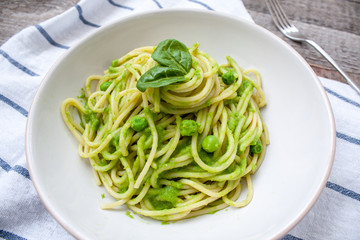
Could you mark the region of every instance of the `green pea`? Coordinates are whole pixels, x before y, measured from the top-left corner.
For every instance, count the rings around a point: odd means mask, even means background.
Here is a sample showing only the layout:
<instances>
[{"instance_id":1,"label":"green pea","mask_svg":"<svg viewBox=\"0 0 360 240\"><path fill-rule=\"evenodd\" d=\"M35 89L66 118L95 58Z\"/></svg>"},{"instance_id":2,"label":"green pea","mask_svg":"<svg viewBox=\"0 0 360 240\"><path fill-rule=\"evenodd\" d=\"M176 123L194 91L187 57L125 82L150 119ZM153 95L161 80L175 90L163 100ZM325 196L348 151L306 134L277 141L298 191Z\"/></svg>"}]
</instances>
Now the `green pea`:
<instances>
[{"instance_id":1,"label":"green pea","mask_svg":"<svg viewBox=\"0 0 360 240\"><path fill-rule=\"evenodd\" d=\"M227 85L229 85L233 83L234 83L235 79L235 78L234 74L230 71L227 72L223 74L222 73L222 78L223 82Z\"/></svg>"},{"instance_id":2,"label":"green pea","mask_svg":"<svg viewBox=\"0 0 360 240\"><path fill-rule=\"evenodd\" d=\"M260 140L257 140L256 144L255 145L251 145L250 148L250 152L256 154L258 154L262 152L263 148L262 144Z\"/></svg>"},{"instance_id":3,"label":"green pea","mask_svg":"<svg viewBox=\"0 0 360 240\"><path fill-rule=\"evenodd\" d=\"M138 132L144 130L148 125L147 121L145 117L143 117L137 116L133 118L131 122L131 128L136 131Z\"/></svg>"},{"instance_id":4,"label":"green pea","mask_svg":"<svg viewBox=\"0 0 360 240\"><path fill-rule=\"evenodd\" d=\"M107 82L103 82L100 86L100 90L102 91L106 91L108 88L112 83L112 81L105 81Z\"/></svg>"},{"instance_id":5,"label":"green pea","mask_svg":"<svg viewBox=\"0 0 360 240\"><path fill-rule=\"evenodd\" d=\"M183 136L192 136L196 134L198 130L198 123L193 120L182 120L180 126L180 134Z\"/></svg>"},{"instance_id":6,"label":"green pea","mask_svg":"<svg viewBox=\"0 0 360 240\"><path fill-rule=\"evenodd\" d=\"M212 152L216 151L219 147L220 146L219 141L217 137L213 135L207 135L202 142L202 148L207 152Z\"/></svg>"},{"instance_id":7,"label":"green pea","mask_svg":"<svg viewBox=\"0 0 360 240\"><path fill-rule=\"evenodd\" d=\"M118 64L118 59L114 59L111 63L112 68L113 67L116 67Z\"/></svg>"}]
</instances>

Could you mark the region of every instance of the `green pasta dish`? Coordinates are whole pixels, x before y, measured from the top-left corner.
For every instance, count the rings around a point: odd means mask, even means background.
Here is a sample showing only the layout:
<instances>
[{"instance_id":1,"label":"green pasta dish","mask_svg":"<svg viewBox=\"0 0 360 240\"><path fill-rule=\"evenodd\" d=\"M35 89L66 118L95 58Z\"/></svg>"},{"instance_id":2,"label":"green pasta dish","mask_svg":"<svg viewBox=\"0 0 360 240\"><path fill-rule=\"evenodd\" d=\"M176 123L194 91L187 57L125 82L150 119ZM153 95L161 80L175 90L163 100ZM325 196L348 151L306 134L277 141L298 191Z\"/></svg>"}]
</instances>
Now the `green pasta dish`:
<instances>
[{"instance_id":1,"label":"green pasta dish","mask_svg":"<svg viewBox=\"0 0 360 240\"><path fill-rule=\"evenodd\" d=\"M229 206L242 207L248 205L253 196L252 176L260 166L264 158L269 139L266 126L262 120L259 109L267 104L261 85L260 75L256 69L242 69L231 57L227 57L227 63L220 65L208 54L200 50L197 42L190 48L175 39L168 39L161 42L155 47L143 47L135 49L124 56L111 62L111 66L101 76L93 75L87 78L81 97L65 99L61 106L61 113L65 123L79 143L78 151L80 156L89 160L97 183L104 186L114 200L102 204L103 210L125 205L137 214L164 221L173 221L214 212ZM247 184L247 193L240 201L241 186Z\"/></svg>"}]
</instances>

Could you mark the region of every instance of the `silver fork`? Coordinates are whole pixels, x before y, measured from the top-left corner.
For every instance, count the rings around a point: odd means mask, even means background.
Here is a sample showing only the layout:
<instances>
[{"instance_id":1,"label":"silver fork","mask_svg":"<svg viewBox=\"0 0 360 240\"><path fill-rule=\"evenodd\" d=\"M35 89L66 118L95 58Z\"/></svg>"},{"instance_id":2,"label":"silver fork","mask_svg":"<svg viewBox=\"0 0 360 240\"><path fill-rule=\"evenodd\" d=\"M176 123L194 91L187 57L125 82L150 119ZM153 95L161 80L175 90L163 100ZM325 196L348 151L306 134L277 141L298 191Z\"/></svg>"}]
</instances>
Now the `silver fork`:
<instances>
[{"instance_id":1,"label":"silver fork","mask_svg":"<svg viewBox=\"0 0 360 240\"><path fill-rule=\"evenodd\" d=\"M305 42L309 44L313 47L326 58L329 63L333 65L336 69L346 80L353 89L360 95L360 89L347 75L337 64L318 44L313 41L309 39L296 28L289 20L277 0L265 0L273 20L276 26L285 36L294 41L301 42Z\"/></svg>"}]
</instances>

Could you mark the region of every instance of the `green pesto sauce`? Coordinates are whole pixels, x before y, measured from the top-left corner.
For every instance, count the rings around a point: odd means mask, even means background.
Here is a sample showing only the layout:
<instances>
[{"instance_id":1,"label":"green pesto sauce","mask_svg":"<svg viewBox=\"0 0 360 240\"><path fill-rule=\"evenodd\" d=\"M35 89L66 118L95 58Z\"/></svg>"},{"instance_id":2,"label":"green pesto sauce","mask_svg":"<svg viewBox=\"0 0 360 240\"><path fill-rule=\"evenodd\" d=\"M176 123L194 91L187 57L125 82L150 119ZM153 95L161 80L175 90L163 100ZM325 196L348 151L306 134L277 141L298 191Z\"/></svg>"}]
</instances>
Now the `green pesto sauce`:
<instances>
[{"instance_id":1,"label":"green pesto sauce","mask_svg":"<svg viewBox=\"0 0 360 240\"><path fill-rule=\"evenodd\" d=\"M185 137L183 138L187 140L184 142L180 142L177 146L173 154L173 156L175 156L179 154L183 155L184 154L191 153L191 138Z\"/></svg>"},{"instance_id":2,"label":"green pesto sauce","mask_svg":"<svg viewBox=\"0 0 360 240\"><path fill-rule=\"evenodd\" d=\"M158 135L158 142L159 144L163 142L164 140L164 136L166 135L166 131L164 127L158 126L156 128Z\"/></svg>"},{"instance_id":3,"label":"green pesto sauce","mask_svg":"<svg viewBox=\"0 0 360 240\"><path fill-rule=\"evenodd\" d=\"M150 127L148 127L143 130L146 137L147 137L145 141L144 148L145 149L150 149L152 144L152 135ZM166 131L164 127L160 126L156 126L156 128L158 136L158 144L161 145L161 144L164 140L164 136L166 135Z\"/></svg>"},{"instance_id":4,"label":"green pesto sauce","mask_svg":"<svg viewBox=\"0 0 360 240\"><path fill-rule=\"evenodd\" d=\"M167 187L159 188L150 188L146 196L149 200L153 207L157 210L169 209L175 207L175 205L177 201L179 193L179 189L176 188L172 186L165 186Z\"/></svg>"},{"instance_id":5,"label":"green pesto sauce","mask_svg":"<svg viewBox=\"0 0 360 240\"><path fill-rule=\"evenodd\" d=\"M167 221L163 221L162 223L161 221L161 225L167 225L171 223Z\"/></svg>"},{"instance_id":6,"label":"green pesto sauce","mask_svg":"<svg viewBox=\"0 0 360 240\"><path fill-rule=\"evenodd\" d=\"M188 165L184 167L178 168L173 170L177 171L175 170L179 169L179 171L190 172L204 172L204 171L199 165L198 166L196 162L192 162L194 163L191 163Z\"/></svg>"},{"instance_id":7,"label":"green pesto sauce","mask_svg":"<svg viewBox=\"0 0 360 240\"><path fill-rule=\"evenodd\" d=\"M85 109L90 109L87 106L87 101L88 97L87 99L84 88L81 88L80 93L80 95L76 97L80 100L81 103L82 101L83 105L84 103ZM80 126L84 128L85 128L84 119L85 121L84 117L85 118L84 114L83 114L78 110L77 110L80 120ZM69 121L70 121L70 113L67 112L67 116Z\"/></svg>"},{"instance_id":8,"label":"green pesto sauce","mask_svg":"<svg viewBox=\"0 0 360 240\"><path fill-rule=\"evenodd\" d=\"M129 186L121 186L123 187L118 187L118 193L125 193L127 191L128 187Z\"/></svg>"},{"instance_id":9,"label":"green pesto sauce","mask_svg":"<svg viewBox=\"0 0 360 240\"><path fill-rule=\"evenodd\" d=\"M145 114L146 115L150 116L153 120L157 115L156 113L152 111L148 108L144 108Z\"/></svg>"},{"instance_id":10,"label":"green pesto sauce","mask_svg":"<svg viewBox=\"0 0 360 240\"><path fill-rule=\"evenodd\" d=\"M255 109L251 107L247 109L249 110L247 111L252 112L256 112L256 109Z\"/></svg>"},{"instance_id":11,"label":"green pesto sauce","mask_svg":"<svg viewBox=\"0 0 360 240\"><path fill-rule=\"evenodd\" d=\"M232 112L230 115L229 121L228 122L228 126L231 131L234 131L236 127L239 123L240 119L240 114L237 112Z\"/></svg>"},{"instance_id":12,"label":"green pesto sauce","mask_svg":"<svg viewBox=\"0 0 360 240\"><path fill-rule=\"evenodd\" d=\"M219 211L217 210L210 212L207 214L212 214L213 215L217 212Z\"/></svg>"},{"instance_id":13,"label":"green pesto sauce","mask_svg":"<svg viewBox=\"0 0 360 240\"><path fill-rule=\"evenodd\" d=\"M253 141L249 144L252 145L256 145L259 139L260 138L257 138L253 139Z\"/></svg>"},{"instance_id":14,"label":"green pesto sauce","mask_svg":"<svg viewBox=\"0 0 360 240\"><path fill-rule=\"evenodd\" d=\"M181 189L182 188L184 184L183 184L179 182L174 181L170 181L170 186L172 186L178 189Z\"/></svg>"},{"instance_id":15,"label":"green pesto sauce","mask_svg":"<svg viewBox=\"0 0 360 240\"><path fill-rule=\"evenodd\" d=\"M214 118L214 112L209 112L208 111L207 122L212 122L213 116Z\"/></svg>"},{"instance_id":16,"label":"green pesto sauce","mask_svg":"<svg viewBox=\"0 0 360 240\"><path fill-rule=\"evenodd\" d=\"M245 90L249 88L253 88L253 87L252 83L248 80L247 79L243 79L241 84L238 90L237 91L238 96L242 96L244 94Z\"/></svg>"},{"instance_id":17,"label":"green pesto sauce","mask_svg":"<svg viewBox=\"0 0 360 240\"><path fill-rule=\"evenodd\" d=\"M180 155L191 154L191 145L187 145L179 148L179 153Z\"/></svg>"},{"instance_id":18,"label":"green pesto sauce","mask_svg":"<svg viewBox=\"0 0 360 240\"><path fill-rule=\"evenodd\" d=\"M125 215L133 219L135 217L132 216L130 211L126 211Z\"/></svg>"},{"instance_id":19,"label":"green pesto sauce","mask_svg":"<svg viewBox=\"0 0 360 240\"><path fill-rule=\"evenodd\" d=\"M87 100L87 97L86 97L84 88L81 88L80 93L80 95L76 97L79 99L82 100L86 101L84 100Z\"/></svg>"},{"instance_id":20,"label":"green pesto sauce","mask_svg":"<svg viewBox=\"0 0 360 240\"><path fill-rule=\"evenodd\" d=\"M99 128L100 124L99 118L98 120L97 117L97 113L92 111L88 106L87 104L87 100L85 100L85 104L84 109L85 107L85 114L84 112L83 117L86 123L89 123L90 121L90 124L93 130L97 130ZM81 123L82 125L84 124L82 123Z\"/></svg>"},{"instance_id":21,"label":"green pesto sauce","mask_svg":"<svg viewBox=\"0 0 360 240\"><path fill-rule=\"evenodd\" d=\"M230 73L236 74L236 70L232 67L226 67L223 69L227 72L232 72Z\"/></svg>"},{"instance_id":22,"label":"green pesto sauce","mask_svg":"<svg viewBox=\"0 0 360 240\"><path fill-rule=\"evenodd\" d=\"M197 77L198 79L201 77L201 73L200 69L197 69L195 72L196 79Z\"/></svg>"},{"instance_id":23,"label":"green pesto sauce","mask_svg":"<svg viewBox=\"0 0 360 240\"><path fill-rule=\"evenodd\" d=\"M257 167L257 166L254 162L252 165L252 171L256 171Z\"/></svg>"},{"instance_id":24,"label":"green pesto sauce","mask_svg":"<svg viewBox=\"0 0 360 240\"><path fill-rule=\"evenodd\" d=\"M97 161L96 159L96 164L100 166L104 166L108 164L107 163L105 159L98 159Z\"/></svg>"},{"instance_id":25,"label":"green pesto sauce","mask_svg":"<svg viewBox=\"0 0 360 240\"><path fill-rule=\"evenodd\" d=\"M210 99L206 101L205 104L207 107L211 105L212 103L211 99Z\"/></svg>"},{"instance_id":26,"label":"green pesto sauce","mask_svg":"<svg viewBox=\"0 0 360 240\"><path fill-rule=\"evenodd\" d=\"M110 66L109 65L108 72L111 73L117 73L119 71L116 67Z\"/></svg>"},{"instance_id":27,"label":"green pesto sauce","mask_svg":"<svg viewBox=\"0 0 360 240\"><path fill-rule=\"evenodd\" d=\"M228 168L223 171L226 175L227 174L234 172L236 168L236 166L233 162L233 164L231 164Z\"/></svg>"},{"instance_id":28,"label":"green pesto sauce","mask_svg":"<svg viewBox=\"0 0 360 240\"><path fill-rule=\"evenodd\" d=\"M245 156L244 155L241 159L240 164L240 174L243 174L244 170L245 171L247 164L247 160Z\"/></svg>"},{"instance_id":29,"label":"green pesto sauce","mask_svg":"<svg viewBox=\"0 0 360 240\"><path fill-rule=\"evenodd\" d=\"M199 153L199 157L201 158L203 162L210 166L214 164L217 160L214 156L214 154L212 153L206 152L205 150L201 149Z\"/></svg>"},{"instance_id":30,"label":"green pesto sauce","mask_svg":"<svg viewBox=\"0 0 360 240\"><path fill-rule=\"evenodd\" d=\"M235 105L239 103L240 99L240 97L236 97L234 98L225 100L224 103L224 105L228 105L234 103L232 104L236 104Z\"/></svg>"},{"instance_id":31,"label":"green pesto sauce","mask_svg":"<svg viewBox=\"0 0 360 240\"><path fill-rule=\"evenodd\" d=\"M100 123L99 119L95 118L94 117L91 121L91 127L93 130L97 130L99 128L100 124Z\"/></svg>"},{"instance_id":32,"label":"green pesto sauce","mask_svg":"<svg viewBox=\"0 0 360 240\"><path fill-rule=\"evenodd\" d=\"M120 148L119 144L120 132L120 131L116 134L115 134L111 140L109 145L112 147L114 147L116 150Z\"/></svg>"}]
</instances>

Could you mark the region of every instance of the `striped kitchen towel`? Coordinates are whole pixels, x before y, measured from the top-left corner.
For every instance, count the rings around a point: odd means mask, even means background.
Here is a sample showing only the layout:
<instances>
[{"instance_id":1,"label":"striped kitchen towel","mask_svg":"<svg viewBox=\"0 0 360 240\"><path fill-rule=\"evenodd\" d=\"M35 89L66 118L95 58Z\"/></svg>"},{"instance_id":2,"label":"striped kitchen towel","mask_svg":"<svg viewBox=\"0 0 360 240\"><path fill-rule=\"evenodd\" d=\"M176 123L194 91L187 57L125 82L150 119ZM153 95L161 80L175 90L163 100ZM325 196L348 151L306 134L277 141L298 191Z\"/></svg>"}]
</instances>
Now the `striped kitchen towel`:
<instances>
[{"instance_id":1,"label":"striped kitchen towel","mask_svg":"<svg viewBox=\"0 0 360 240\"><path fill-rule=\"evenodd\" d=\"M25 155L25 127L29 108L36 91L42 79L54 62L71 46L77 43L80 39L94 31L101 26L137 11L166 8L198 8L227 13L253 21L240 0L217 1L213 0L180 0L176 1L166 0L101 0L97 1L83 0L76 5L62 14L37 25L26 28L14 36L0 47L0 160L0 238L11 240L16 239L31 239L35 240L50 239L74 239L52 217L46 210L38 197L27 170ZM347 85L330 80L321 78L323 84L331 102L335 116L336 124L337 147L333 170L323 192L313 208L297 226L282 239L360 239L360 101L360 97Z\"/></svg>"}]
</instances>

